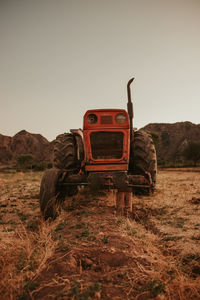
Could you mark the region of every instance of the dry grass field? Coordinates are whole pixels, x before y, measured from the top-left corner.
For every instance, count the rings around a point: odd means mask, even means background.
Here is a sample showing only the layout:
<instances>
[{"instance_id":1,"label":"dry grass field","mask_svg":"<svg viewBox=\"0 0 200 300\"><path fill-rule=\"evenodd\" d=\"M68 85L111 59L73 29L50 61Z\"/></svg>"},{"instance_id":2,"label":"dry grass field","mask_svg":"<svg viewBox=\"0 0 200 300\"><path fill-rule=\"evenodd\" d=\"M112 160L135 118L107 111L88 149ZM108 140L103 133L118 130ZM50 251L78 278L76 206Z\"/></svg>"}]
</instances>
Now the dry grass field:
<instances>
[{"instance_id":1,"label":"dry grass field","mask_svg":"<svg viewBox=\"0 0 200 300\"><path fill-rule=\"evenodd\" d=\"M38 195L42 173L0 173L0 299L93 299L200 299L200 173L195 170L167 170L159 171L156 191L153 196L133 196L133 213L130 219L116 215L114 204L114 192L89 194L87 190L81 190L78 196L66 202L59 217L52 223L43 221L40 214Z\"/></svg>"}]
</instances>

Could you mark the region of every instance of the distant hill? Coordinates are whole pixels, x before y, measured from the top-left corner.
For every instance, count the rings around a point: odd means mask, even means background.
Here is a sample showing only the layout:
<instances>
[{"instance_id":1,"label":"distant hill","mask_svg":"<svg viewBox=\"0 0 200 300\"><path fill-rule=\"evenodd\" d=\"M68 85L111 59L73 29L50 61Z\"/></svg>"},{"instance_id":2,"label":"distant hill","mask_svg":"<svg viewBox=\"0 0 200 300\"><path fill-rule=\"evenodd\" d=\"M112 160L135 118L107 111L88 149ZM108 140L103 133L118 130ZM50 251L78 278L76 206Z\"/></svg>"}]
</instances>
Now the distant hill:
<instances>
[{"instance_id":1,"label":"distant hill","mask_svg":"<svg viewBox=\"0 0 200 300\"><path fill-rule=\"evenodd\" d=\"M47 162L52 160L53 146L53 142L50 143L46 138L39 134L33 134L28 132L24 130L22 130L12 137L0 134L0 164L5 165L11 165L15 164L17 159L18 155L22 154L26 154L28 153L33 155L36 161L41 162L41 161L45 161Z\"/></svg>"},{"instance_id":2,"label":"distant hill","mask_svg":"<svg viewBox=\"0 0 200 300\"><path fill-rule=\"evenodd\" d=\"M152 133L155 139L156 143L156 147L159 164L170 162L171 163L183 160L182 154L183 150L187 146L189 142L200 142L200 124L196 125L190 122L178 122L173 124L167 123L153 123L146 125L143 129ZM53 155L53 147L54 141L50 142L44 137L42 135L30 133L24 130L22 130L12 137L0 134L0 165L15 165L18 155L28 153L33 155L38 162L47 162L52 161Z\"/></svg>"},{"instance_id":3,"label":"distant hill","mask_svg":"<svg viewBox=\"0 0 200 300\"><path fill-rule=\"evenodd\" d=\"M156 145L157 155L159 163L175 162L183 160L182 152L187 146L189 142L200 142L200 124L197 125L190 122L178 122L173 124L165 123L152 123L147 125L143 129L148 131L152 133L157 140Z\"/></svg>"}]
</instances>

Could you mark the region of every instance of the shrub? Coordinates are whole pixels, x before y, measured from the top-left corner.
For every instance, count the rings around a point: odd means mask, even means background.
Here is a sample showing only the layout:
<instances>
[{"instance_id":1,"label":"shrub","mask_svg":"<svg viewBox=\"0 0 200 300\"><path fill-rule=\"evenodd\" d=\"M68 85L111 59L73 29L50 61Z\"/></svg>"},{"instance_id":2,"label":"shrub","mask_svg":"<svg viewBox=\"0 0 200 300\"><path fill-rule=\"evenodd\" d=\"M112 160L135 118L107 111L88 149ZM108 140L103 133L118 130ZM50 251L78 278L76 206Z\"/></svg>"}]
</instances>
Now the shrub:
<instances>
[{"instance_id":1,"label":"shrub","mask_svg":"<svg viewBox=\"0 0 200 300\"><path fill-rule=\"evenodd\" d=\"M159 143L160 139L160 135L158 133L154 132L150 132L151 135L154 143L155 145L155 146Z\"/></svg>"},{"instance_id":2,"label":"shrub","mask_svg":"<svg viewBox=\"0 0 200 300\"><path fill-rule=\"evenodd\" d=\"M17 169L19 170L23 170L32 169L34 161L34 156L31 154L20 154L22 155L18 155L17 160Z\"/></svg>"},{"instance_id":3,"label":"shrub","mask_svg":"<svg viewBox=\"0 0 200 300\"><path fill-rule=\"evenodd\" d=\"M190 142L186 148L185 148L183 152L183 156L184 156L186 160L193 161L194 166L196 166L198 161L200 160L200 143L198 142Z\"/></svg>"}]
</instances>

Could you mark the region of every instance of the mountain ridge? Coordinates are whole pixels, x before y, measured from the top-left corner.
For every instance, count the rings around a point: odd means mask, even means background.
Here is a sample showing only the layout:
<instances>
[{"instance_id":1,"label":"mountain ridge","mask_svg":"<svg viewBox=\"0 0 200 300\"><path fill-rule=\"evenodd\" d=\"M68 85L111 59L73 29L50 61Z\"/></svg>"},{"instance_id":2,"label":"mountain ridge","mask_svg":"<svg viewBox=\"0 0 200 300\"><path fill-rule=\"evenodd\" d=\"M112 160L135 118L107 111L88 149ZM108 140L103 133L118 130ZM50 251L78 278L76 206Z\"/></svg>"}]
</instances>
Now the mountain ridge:
<instances>
[{"instance_id":1,"label":"mountain ridge","mask_svg":"<svg viewBox=\"0 0 200 300\"><path fill-rule=\"evenodd\" d=\"M184 149L188 146L189 143L194 142L200 142L200 124L195 124L186 120L185 122L167 123L151 123L142 128L147 131L148 131L153 135L157 135L156 147L158 160L160 162L171 162L180 161L184 159L183 154Z\"/></svg>"},{"instance_id":2,"label":"mountain ridge","mask_svg":"<svg viewBox=\"0 0 200 300\"><path fill-rule=\"evenodd\" d=\"M12 165L16 164L17 157L22 154L31 154L34 156L35 160L39 162L43 161L48 162L52 160L53 146L53 142L50 142L44 137L40 134L30 133L25 130L21 130L12 137L0 134L0 164L5 165Z\"/></svg>"},{"instance_id":3,"label":"mountain ridge","mask_svg":"<svg viewBox=\"0 0 200 300\"><path fill-rule=\"evenodd\" d=\"M200 124L195 124L186 120L185 122L167 123L150 123L142 128L140 128L149 132L154 136L156 136L155 144L159 163L170 161L179 161L183 159L183 151L187 146L191 142L200 142ZM21 130L12 137L6 135L0 134L0 165L16 165L17 157L22 154L32 154L37 162L48 162L52 161L53 157L53 150L54 140L50 142L43 136L41 134L31 133L25 130Z\"/></svg>"}]
</instances>

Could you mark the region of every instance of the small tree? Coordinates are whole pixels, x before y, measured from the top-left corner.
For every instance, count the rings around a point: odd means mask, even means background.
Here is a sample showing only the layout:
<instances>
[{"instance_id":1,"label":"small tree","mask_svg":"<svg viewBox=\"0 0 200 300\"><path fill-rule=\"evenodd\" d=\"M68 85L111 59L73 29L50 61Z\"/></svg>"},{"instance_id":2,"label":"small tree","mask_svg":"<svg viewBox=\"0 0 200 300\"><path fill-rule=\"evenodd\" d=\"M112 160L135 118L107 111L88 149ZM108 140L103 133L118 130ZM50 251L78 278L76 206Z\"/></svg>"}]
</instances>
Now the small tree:
<instances>
[{"instance_id":1,"label":"small tree","mask_svg":"<svg viewBox=\"0 0 200 300\"><path fill-rule=\"evenodd\" d=\"M183 155L187 161L188 160L193 161L194 166L196 166L198 161L200 160L200 143L198 142L190 142L186 148L184 149L183 154Z\"/></svg>"},{"instance_id":2,"label":"small tree","mask_svg":"<svg viewBox=\"0 0 200 300\"><path fill-rule=\"evenodd\" d=\"M34 162L34 156L31 154L22 154L18 156L17 159L17 168L21 170L26 170L32 168L32 166Z\"/></svg>"}]
</instances>

